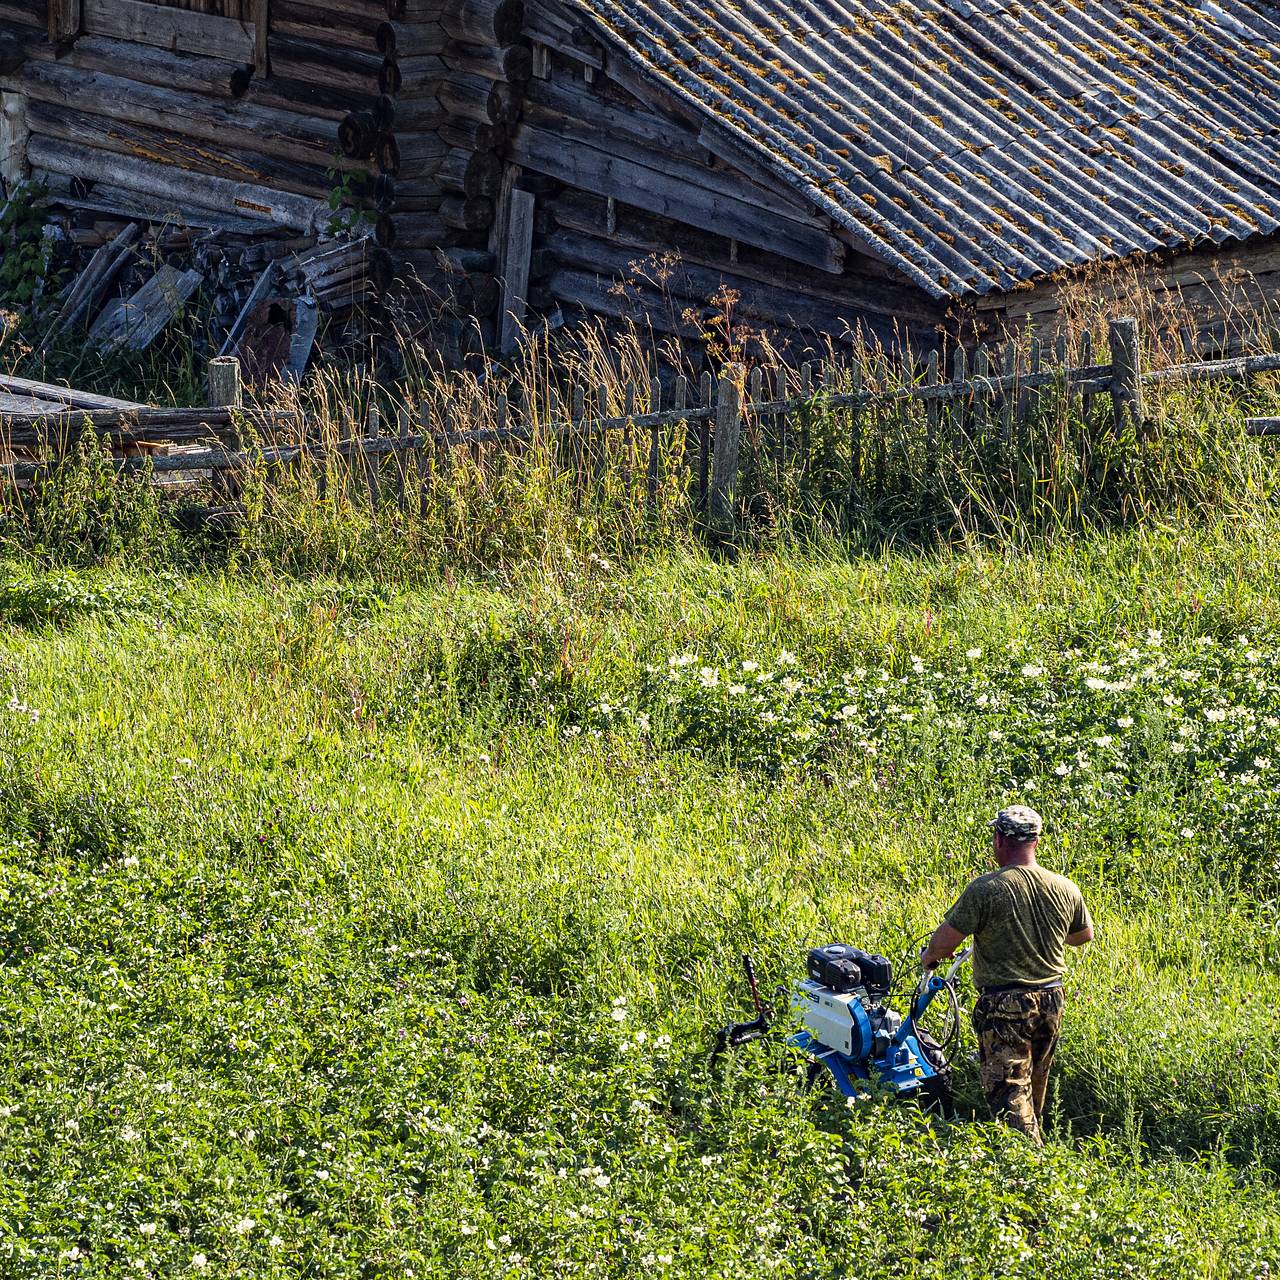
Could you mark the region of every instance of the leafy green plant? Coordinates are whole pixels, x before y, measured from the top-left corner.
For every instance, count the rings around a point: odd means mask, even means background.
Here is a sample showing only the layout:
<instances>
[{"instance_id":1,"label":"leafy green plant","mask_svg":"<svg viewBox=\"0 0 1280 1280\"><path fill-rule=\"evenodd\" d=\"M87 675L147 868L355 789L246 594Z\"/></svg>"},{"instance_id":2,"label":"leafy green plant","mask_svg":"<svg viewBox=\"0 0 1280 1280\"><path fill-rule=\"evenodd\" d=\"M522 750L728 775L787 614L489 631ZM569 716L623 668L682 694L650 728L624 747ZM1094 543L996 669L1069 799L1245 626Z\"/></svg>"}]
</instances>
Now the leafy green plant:
<instances>
[{"instance_id":1,"label":"leafy green plant","mask_svg":"<svg viewBox=\"0 0 1280 1280\"><path fill-rule=\"evenodd\" d=\"M0 212L0 304L12 306L26 306L33 300L44 283L50 259L50 242L43 237L48 211L48 188L42 184L23 183L15 190Z\"/></svg>"}]
</instances>

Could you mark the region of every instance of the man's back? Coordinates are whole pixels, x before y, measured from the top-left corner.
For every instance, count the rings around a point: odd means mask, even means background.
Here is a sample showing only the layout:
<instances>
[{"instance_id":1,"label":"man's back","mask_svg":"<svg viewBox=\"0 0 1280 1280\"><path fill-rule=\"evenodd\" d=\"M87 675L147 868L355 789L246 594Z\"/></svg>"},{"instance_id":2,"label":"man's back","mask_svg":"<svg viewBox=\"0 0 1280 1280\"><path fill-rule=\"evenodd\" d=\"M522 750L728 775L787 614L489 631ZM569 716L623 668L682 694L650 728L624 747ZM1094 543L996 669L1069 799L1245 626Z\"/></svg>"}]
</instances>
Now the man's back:
<instances>
[{"instance_id":1,"label":"man's back","mask_svg":"<svg viewBox=\"0 0 1280 1280\"><path fill-rule=\"evenodd\" d=\"M1092 926L1081 892L1072 881L1033 862L1029 865L1006 865L973 880L946 916L946 923L974 940L973 977L978 988L1017 986L1037 987L1060 982L1065 974L1065 939Z\"/></svg>"}]
</instances>

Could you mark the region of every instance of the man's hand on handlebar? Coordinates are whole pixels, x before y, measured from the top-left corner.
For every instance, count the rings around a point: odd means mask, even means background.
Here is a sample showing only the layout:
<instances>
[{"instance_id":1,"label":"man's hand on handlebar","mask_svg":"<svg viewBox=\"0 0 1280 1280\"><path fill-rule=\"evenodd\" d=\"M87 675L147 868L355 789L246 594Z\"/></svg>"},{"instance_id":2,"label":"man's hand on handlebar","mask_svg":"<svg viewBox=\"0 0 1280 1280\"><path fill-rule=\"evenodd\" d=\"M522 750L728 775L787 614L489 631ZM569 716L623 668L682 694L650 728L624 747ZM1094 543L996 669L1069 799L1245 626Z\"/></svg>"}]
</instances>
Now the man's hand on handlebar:
<instances>
[{"instance_id":1,"label":"man's hand on handlebar","mask_svg":"<svg viewBox=\"0 0 1280 1280\"><path fill-rule=\"evenodd\" d=\"M944 921L935 931L928 944L920 953L920 965L926 971L936 968L941 961L951 958L963 942L966 935L957 930Z\"/></svg>"}]
</instances>

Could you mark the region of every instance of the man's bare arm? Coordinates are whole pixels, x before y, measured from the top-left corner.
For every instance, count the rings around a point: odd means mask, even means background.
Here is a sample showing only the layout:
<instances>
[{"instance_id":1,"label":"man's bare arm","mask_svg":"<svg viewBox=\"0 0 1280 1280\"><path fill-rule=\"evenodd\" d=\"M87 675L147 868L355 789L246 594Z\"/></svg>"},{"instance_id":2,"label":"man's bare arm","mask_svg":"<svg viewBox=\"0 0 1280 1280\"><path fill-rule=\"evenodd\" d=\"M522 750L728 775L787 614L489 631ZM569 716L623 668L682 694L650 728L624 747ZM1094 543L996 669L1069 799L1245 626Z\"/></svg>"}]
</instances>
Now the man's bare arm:
<instances>
[{"instance_id":1,"label":"man's bare arm","mask_svg":"<svg viewBox=\"0 0 1280 1280\"><path fill-rule=\"evenodd\" d=\"M1075 947L1082 946L1092 941L1094 936L1094 932L1092 926L1090 926L1076 933L1067 935L1065 940L1068 945Z\"/></svg>"},{"instance_id":2,"label":"man's bare arm","mask_svg":"<svg viewBox=\"0 0 1280 1280\"><path fill-rule=\"evenodd\" d=\"M921 954L921 963L923 968L933 968L943 960L951 957L956 951L967 936L944 921L935 931L926 947Z\"/></svg>"}]
</instances>

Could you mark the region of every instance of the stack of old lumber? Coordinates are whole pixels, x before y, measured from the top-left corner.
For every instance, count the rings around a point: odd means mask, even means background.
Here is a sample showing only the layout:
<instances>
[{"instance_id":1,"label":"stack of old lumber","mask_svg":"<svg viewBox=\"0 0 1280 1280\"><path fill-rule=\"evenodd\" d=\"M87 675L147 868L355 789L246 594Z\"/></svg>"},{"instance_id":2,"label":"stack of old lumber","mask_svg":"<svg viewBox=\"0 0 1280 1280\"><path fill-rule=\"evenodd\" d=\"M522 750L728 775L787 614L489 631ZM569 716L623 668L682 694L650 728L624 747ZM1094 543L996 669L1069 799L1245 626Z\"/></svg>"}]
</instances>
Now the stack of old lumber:
<instances>
[{"instance_id":1,"label":"stack of old lumber","mask_svg":"<svg viewBox=\"0 0 1280 1280\"><path fill-rule=\"evenodd\" d=\"M267 269L272 272L273 297L305 299L307 307L327 318L324 339L337 348L364 337L393 275L389 256L368 238L317 239L280 230L268 231L253 223L209 219L215 226L180 225L139 215L132 218L93 208L93 198L64 196L54 208L51 228L56 246L53 268L67 282L60 293L43 304L51 335L86 330L93 344L103 351L146 349L176 316L198 307L202 322L190 336L197 347L211 343L215 350L238 325ZM300 354L302 372L310 346Z\"/></svg>"}]
</instances>

